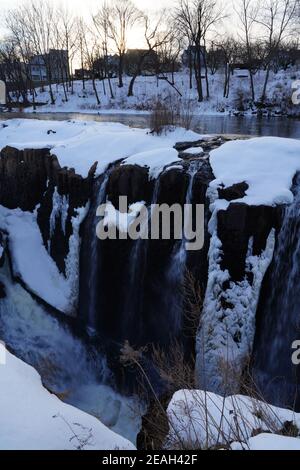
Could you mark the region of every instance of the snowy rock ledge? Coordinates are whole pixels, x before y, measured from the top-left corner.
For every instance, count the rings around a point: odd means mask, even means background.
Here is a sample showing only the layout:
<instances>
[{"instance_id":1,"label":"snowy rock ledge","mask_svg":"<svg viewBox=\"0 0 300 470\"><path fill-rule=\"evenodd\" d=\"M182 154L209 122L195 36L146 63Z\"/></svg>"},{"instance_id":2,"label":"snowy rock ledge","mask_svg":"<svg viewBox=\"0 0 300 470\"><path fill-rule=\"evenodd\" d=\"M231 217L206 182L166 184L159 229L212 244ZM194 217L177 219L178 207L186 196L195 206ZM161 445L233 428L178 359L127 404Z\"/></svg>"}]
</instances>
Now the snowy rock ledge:
<instances>
[{"instance_id":1,"label":"snowy rock ledge","mask_svg":"<svg viewBox=\"0 0 300 470\"><path fill-rule=\"evenodd\" d=\"M0 414L1 418L0 435L0 449L7 450L112 450L116 449L127 450L136 450L132 443L111 431L95 418L73 407L62 402L54 395L48 392L43 386L39 375L35 370L6 351L6 363L0 366Z\"/></svg>"},{"instance_id":2,"label":"snowy rock ledge","mask_svg":"<svg viewBox=\"0 0 300 470\"><path fill-rule=\"evenodd\" d=\"M97 161L96 175L103 174L109 165L116 161L129 159L127 164L134 164L147 167L154 178L168 165L180 161L178 154L173 148L178 141L198 141L201 136L193 132L178 128L161 136L151 135L148 130L130 128L124 125L116 123L108 123L76 121L50 121L18 119L12 119L4 122L0 128L0 150L7 146L20 150L29 149L48 149L51 154L56 156L61 167L74 168L77 175L87 178L90 170Z\"/></svg>"},{"instance_id":3,"label":"snowy rock ledge","mask_svg":"<svg viewBox=\"0 0 300 470\"><path fill-rule=\"evenodd\" d=\"M210 162L215 178L210 185L207 195L210 201L211 217L209 227L211 238L209 254L209 265L208 282L197 340L197 374L200 388L222 394L237 393L240 386L240 380L244 367L251 356L256 324L256 312L263 279L273 257L277 230L279 225L277 206L291 203L294 199L291 190L294 176L300 169L300 141L278 138L257 138L244 141L231 141L212 151L210 155Z\"/></svg>"},{"instance_id":4,"label":"snowy rock ledge","mask_svg":"<svg viewBox=\"0 0 300 470\"><path fill-rule=\"evenodd\" d=\"M260 450L300 450L300 415L288 410L275 407L250 397L238 395L233 395L225 398L215 394L198 390L181 390L175 393L167 409L170 431L165 444L166 448L195 449L205 449ZM288 437L289 429L294 437Z\"/></svg>"}]
</instances>

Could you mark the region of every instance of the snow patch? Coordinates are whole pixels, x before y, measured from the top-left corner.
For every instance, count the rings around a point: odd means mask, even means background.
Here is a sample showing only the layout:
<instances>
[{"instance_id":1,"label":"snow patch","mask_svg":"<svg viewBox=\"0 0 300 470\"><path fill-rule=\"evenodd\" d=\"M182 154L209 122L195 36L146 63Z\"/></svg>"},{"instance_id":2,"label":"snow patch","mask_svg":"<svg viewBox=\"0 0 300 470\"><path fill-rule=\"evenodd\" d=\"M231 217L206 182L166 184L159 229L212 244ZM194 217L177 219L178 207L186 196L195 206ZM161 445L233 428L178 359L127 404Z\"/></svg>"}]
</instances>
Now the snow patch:
<instances>
[{"instance_id":1,"label":"snow patch","mask_svg":"<svg viewBox=\"0 0 300 470\"><path fill-rule=\"evenodd\" d=\"M111 431L95 418L73 407L62 402L54 395L50 393L43 387L39 374L32 368L6 351L6 365L0 366L0 414L1 418L0 437L0 449L5 450L74 450L78 449L89 450L111 450L115 449L134 450L135 448L130 442Z\"/></svg>"},{"instance_id":2,"label":"snow patch","mask_svg":"<svg viewBox=\"0 0 300 470\"><path fill-rule=\"evenodd\" d=\"M154 150L137 154L127 158L123 164L130 165L136 165L149 168L149 173L150 179L156 179L164 169L167 166L174 163L183 161L178 157L178 152L172 148L162 148Z\"/></svg>"},{"instance_id":3,"label":"snow patch","mask_svg":"<svg viewBox=\"0 0 300 470\"><path fill-rule=\"evenodd\" d=\"M130 128L118 123L74 121L50 121L13 119L4 122L4 126L0 128L0 149L9 146L22 150L27 149L37 149L48 148L52 155L56 155L62 167L74 168L77 174L86 177L94 163L97 162L97 175L102 174L110 164L116 161L133 158L126 163L137 164L149 167L153 172L153 176L159 172L161 167L173 162L180 161L177 153L173 148L178 141L194 141L202 138L199 134L179 128L172 130L161 136L151 135L148 130ZM49 134L49 130L54 131Z\"/></svg>"},{"instance_id":4,"label":"snow patch","mask_svg":"<svg viewBox=\"0 0 300 470\"><path fill-rule=\"evenodd\" d=\"M211 187L216 188L224 186L228 187L238 183L245 182L250 186L244 197L235 201L245 203L249 205L267 205L274 206L280 204L289 204L293 202L293 195L291 190L293 179L297 171L300 171L300 142L297 140L274 137L262 137L248 140L237 140L226 143L217 149L213 150L210 154L210 162L216 179L211 183ZM217 200L214 204L214 208L219 209L224 202Z\"/></svg>"},{"instance_id":5,"label":"snow patch","mask_svg":"<svg viewBox=\"0 0 300 470\"><path fill-rule=\"evenodd\" d=\"M274 434L263 434L267 432L273 433L280 432L284 427L284 422L290 422L300 431L300 415L288 410L275 407L250 397L239 395L233 395L225 398L216 394L199 390L180 390L174 394L167 410L170 426L170 431L165 447L172 447L176 442L182 445L187 444L182 448L207 448L231 444L234 450L246 449L250 450L267 449L276 445L295 448L300 448L300 439L287 437L281 440L282 436ZM253 432L261 431L261 435L253 438Z\"/></svg>"}]
</instances>

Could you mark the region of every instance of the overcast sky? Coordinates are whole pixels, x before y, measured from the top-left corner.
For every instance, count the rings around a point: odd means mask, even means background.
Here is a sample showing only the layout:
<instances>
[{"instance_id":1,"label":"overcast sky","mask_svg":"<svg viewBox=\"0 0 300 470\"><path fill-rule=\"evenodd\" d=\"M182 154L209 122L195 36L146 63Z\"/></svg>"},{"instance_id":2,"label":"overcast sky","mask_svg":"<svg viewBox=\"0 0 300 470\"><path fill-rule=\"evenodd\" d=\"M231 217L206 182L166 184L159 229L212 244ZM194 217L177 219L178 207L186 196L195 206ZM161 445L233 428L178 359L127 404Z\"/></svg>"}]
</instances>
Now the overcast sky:
<instances>
[{"instance_id":1,"label":"overcast sky","mask_svg":"<svg viewBox=\"0 0 300 470\"><path fill-rule=\"evenodd\" d=\"M97 5L101 4L101 0L50 0L55 4L65 4L67 5L79 14L83 15L88 13L89 11L97 9ZM173 0L135 0L134 3L141 9L150 9L161 8L171 6L177 1ZM26 3L26 0L0 0L0 6L2 11L6 8L11 8L19 4Z\"/></svg>"},{"instance_id":2,"label":"overcast sky","mask_svg":"<svg viewBox=\"0 0 300 470\"><path fill-rule=\"evenodd\" d=\"M82 16L87 20L88 20L93 12L97 11L97 8L102 4L102 0L48 0L57 5L66 5L75 15ZM135 5L142 10L146 11L157 10L174 6L177 2L177 0L134 0ZM5 33L3 17L4 13L9 9L15 8L22 4L26 4L28 0L0 0L0 39ZM129 47L137 47L142 39L142 33L137 31L129 37ZM227 9L230 2L234 0L227 0ZM231 21L230 23L231 30L233 25Z\"/></svg>"}]
</instances>

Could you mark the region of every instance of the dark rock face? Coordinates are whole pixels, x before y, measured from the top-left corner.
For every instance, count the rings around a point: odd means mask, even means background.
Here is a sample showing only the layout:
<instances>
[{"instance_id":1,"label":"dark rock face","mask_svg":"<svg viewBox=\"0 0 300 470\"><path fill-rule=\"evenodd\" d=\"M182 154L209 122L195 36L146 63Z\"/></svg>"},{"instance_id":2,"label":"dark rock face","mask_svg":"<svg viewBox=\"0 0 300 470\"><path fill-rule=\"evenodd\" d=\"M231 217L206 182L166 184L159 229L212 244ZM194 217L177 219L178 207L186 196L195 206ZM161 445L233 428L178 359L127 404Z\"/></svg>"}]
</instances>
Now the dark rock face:
<instances>
[{"instance_id":1,"label":"dark rock face","mask_svg":"<svg viewBox=\"0 0 300 470\"><path fill-rule=\"evenodd\" d=\"M32 211L39 205L37 218L45 246L52 237L51 254L61 271L65 270L64 261L67 255L69 238L72 233L71 219L76 208L85 206L89 198L92 185L93 169L87 179L75 174L74 170L60 167L57 157L51 155L49 149L30 149L20 150L6 146L0 153L0 204L10 209L20 208L25 211ZM68 196L69 207L66 225L66 234L62 233L60 221L57 221L54 233L50 237L50 217L52 210L52 204L54 189L56 187L59 194Z\"/></svg>"},{"instance_id":2,"label":"dark rock face","mask_svg":"<svg viewBox=\"0 0 300 470\"><path fill-rule=\"evenodd\" d=\"M224 199L227 201L231 201L243 198L246 194L246 192L249 188L248 184L245 182L241 182L243 183L236 184L226 188L222 188L218 189L219 197L219 199Z\"/></svg>"},{"instance_id":3,"label":"dark rock face","mask_svg":"<svg viewBox=\"0 0 300 470\"><path fill-rule=\"evenodd\" d=\"M48 174L48 158L44 158L50 153L47 149L35 150L28 150L20 151L10 147L5 147L0 154L0 178L1 182L0 193L0 204L10 209L14 209L18 207L25 211L32 211L41 200L46 187Z\"/></svg>"},{"instance_id":4,"label":"dark rock face","mask_svg":"<svg viewBox=\"0 0 300 470\"><path fill-rule=\"evenodd\" d=\"M241 203L231 203L226 211L223 210L218 212L218 236L222 243L223 256L222 265L223 270L228 269L231 276L234 281L241 281L245 275L245 262L250 237L253 237L253 255L259 255L266 247L266 242L269 234L272 228L277 228L280 222L280 209L268 206L251 206Z\"/></svg>"},{"instance_id":5,"label":"dark rock face","mask_svg":"<svg viewBox=\"0 0 300 470\"><path fill-rule=\"evenodd\" d=\"M119 196L127 196L129 205L135 202L141 201L150 202L152 190L152 185L149 181L147 168L140 167L135 165L118 165L112 172L110 176L107 191L108 198L117 209L119 205Z\"/></svg>"},{"instance_id":6,"label":"dark rock face","mask_svg":"<svg viewBox=\"0 0 300 470\"><path fill-rule=\"evenodd\" d=\"M95 324L102 344L108 352L111 367L124 388L123 376L124 372L119 363L119 350L125 340L137 348L153 343L167 349L173 341L177 339L185 343L184 347L189 351L190 358L195 350L190 343L190 334L183 334L185 323L180 297L182 286L176 272L181 267L176 265L176 253L178 253L178 241L171 238L167 240L109 240L101 241L94 237L90 241L89 236L94 229L94 218L97 194L93 194L90 212L82 227L82 238L80 292L80 317L83 328L87 328L89 295L95 288ZM190 178L185 169L173 168L162 173L157 181L149 180L146 168L122 165L112 169L107 186L106 195L117 207L119 195L127 195L130 202L145 201L149 204L185 205ZM194 178L192 190L192 203L205 204L208 214L208 203L206 193L208 186L213 177L209 162L205 161ZM194 252L187 257L187 269L192 271L205 289L207 278L207 253L210 240L207 236L205 247L199 252ZM91 274L93 268L89 262L93 257L98 259L92 279ZM152 374L150 360L147 373ZM133 385L134 379L126 377Z\"/></svg>"},{"instance_id":7,"label":"dark rock face","mask_svg":"<svg viewBox=\"0 0 300 470\"><path fill-rule=\"evenodd\" d=\"M0 299L4 299L6 296L5 286L1 283L3 282L0 282Z\"/></svg>"}]
</instances>

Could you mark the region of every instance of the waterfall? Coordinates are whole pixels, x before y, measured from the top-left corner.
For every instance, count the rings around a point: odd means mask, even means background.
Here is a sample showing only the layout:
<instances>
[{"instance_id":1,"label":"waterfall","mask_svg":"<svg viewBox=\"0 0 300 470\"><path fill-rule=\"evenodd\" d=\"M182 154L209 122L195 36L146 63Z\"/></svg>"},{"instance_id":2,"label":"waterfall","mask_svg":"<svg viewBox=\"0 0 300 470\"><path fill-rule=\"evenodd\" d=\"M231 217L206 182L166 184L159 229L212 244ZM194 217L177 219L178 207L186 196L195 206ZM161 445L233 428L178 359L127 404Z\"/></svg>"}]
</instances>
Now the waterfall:
<instances>
[{"instance_id":1,"label":"waterfall","mask_svg":"<svg viewBox=\"0 0 300 470\"><path fill-rule=\"evenodd\" d=\"M147 254L148 252L149 240L144 240L140 238L134 242L131 252L129 262L129 278L126 290L126 296L124 304L124 318L126 318L126 328L128 328L128 320L137 321L142 307L144 278L146 272ZM152 197L151 204L148 209L148 225L150 224L152 212L153 212L153 205L157 204L158 196L159 195L160 181L159 176L155 182Z\"/></svg>"},{"instance_id":2,"label":"waterfall","mask_svg":"<svg viewBox=\"0 0 300 470\"><path fill-rule=\"evenodd\" d=\"M0 283L4 285L6 297L0 300L0 337L11 351L27 363L31 365L40 373L44 385L64 401L96 417L111 429L129 439L134 443L141 424L141 403L134 397L124 397L117 393L109 385L111 376L104 357L92 347L87 347L85 343L74 337L68 327L48 313L42 306L38 304L24 288L12 279L7 260L0 270Z\"/></svg>"},{"instance_id":3,"label":"waterfall","mask_svg":"<svg viewBox=\"0 0 300 470\"><path fill-rule=\"evenodd\" d=\"M283 223L278 239L273 261L263 290L262 297L258 312L258 321L256 339L254 349L254 360L253 373L256 384L266 400L276 405L285 406L295 406L300 409L299 385L300 377L300 370L292 362L292 343L296 340L300 340L300 175L297 175L294 187L294 202L285 208Z\"/></svg>"},{"instance_id":4,"label":"waterfall","mask_svg":"<svg viewBox=\"0 0 300 470\"><path fill-rule=\"evenodd\" d=\"M96 234L98 219L96 215L97 209L100 205L106 202L106 196L107 186L110 175L110 171L107 171L102 180L100 179L95 183L92 203L89 214L88 226L89 228L88 232L90 240L89 260L88 260L90 268L89 273L88 287L89 289L89 299L87 308L88 310L87 333L91 336L95 336L97 333L97 295L98 291L97 286L97 276L99 268L100 259L99 258L99 241Z\"/></svg>"},{"instance_id":5,"label":"waterfall","mask_svg":"<svg viewBox=\"0 0 300 470\"><path fill-rule=\"evenodd\" d=\"M182 325L182 294L181 290L184 283L185 272L187 263L187 256L185 230L182 237L182 238L179 242L175 244L169 268L167 274L167 276L169 283L168 305L172 314L172 323L174 331L179 331ZM191 162L188 170L189 182L187 190L185 203L186 207L184 214L185 217L184 222L184 228L187 228L193 215L192 212L193 193L194 179L202 164L202 160L195 160Z\"/></svg>"}]
</instances>

